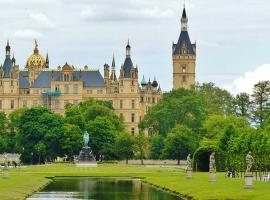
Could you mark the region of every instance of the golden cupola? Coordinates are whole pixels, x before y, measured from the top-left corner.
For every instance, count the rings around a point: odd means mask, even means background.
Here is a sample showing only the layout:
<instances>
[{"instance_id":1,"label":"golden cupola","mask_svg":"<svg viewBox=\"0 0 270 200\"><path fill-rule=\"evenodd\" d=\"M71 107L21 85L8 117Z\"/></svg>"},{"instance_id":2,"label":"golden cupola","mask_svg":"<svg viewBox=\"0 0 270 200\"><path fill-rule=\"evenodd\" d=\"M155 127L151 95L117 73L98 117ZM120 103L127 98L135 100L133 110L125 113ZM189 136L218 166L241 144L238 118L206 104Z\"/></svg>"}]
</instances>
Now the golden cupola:
<instances>
[{"instance_id":1,"label":"golden cupola","mask_svg":"<svg viewBox=\"0 0 270 200\"><path fill-rule=\"evenodd\" d=\"M45 68L46 68L46 62L44 58L39 54L38 44L36 40L35 39L35 44L34 53L27 59L26 68L29 69L40 69L38 70Z\"/></svg>"}]
</instances>

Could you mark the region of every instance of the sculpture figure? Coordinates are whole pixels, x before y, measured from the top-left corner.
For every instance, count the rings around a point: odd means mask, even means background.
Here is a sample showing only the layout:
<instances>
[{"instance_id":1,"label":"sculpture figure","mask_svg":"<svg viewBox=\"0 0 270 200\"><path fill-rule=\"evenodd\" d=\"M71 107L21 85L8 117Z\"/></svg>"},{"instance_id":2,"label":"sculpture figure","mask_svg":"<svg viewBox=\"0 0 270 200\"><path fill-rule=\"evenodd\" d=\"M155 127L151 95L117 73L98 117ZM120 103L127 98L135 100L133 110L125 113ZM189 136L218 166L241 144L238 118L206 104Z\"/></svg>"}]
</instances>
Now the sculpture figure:
<instances>
[{"instance_id":1,"label":"sculpture figure","mask_svg":"<svg viewBox=\"0 0 270 200\"><path fill-rule=\"evenodd\" d=\"M246 158L246 162L247 166L246 173L251 173L252 172L251 168L252 170L253 160L254 160L252 156L251 151L247 154Z\"/></svg>"},{"instance_id":2,"label":"sculpture figure","mask_svg":"<svg viewBox=\"0 0 270 200\"><path fill-rule=\"evenodd\" d=\"M84 147L88 147L89 139L89 135L87 131L85 131L83 136L84 146Z\"/></svg>"},{"instance_id":3,"label":"sculpture figure","mask_svg":"<svg viewBox=\"0 0 270 200\"><path fill-rule=\"evenodd\" d=\"M216 173L216 169L215 156L215 152L214 152L210 155L209 162L209 171L212 173Z\"/></svg>"},{"instance_id":4,"label":"sculpture figure","mask_svg":"<svg viewBox=\"0 0 270 200\"><path fill-rule=\"evenodd\" d=\"M187 161L187 171L192 171L192 163L191 154L188 154Z\"/></svg>"}]
</instances>

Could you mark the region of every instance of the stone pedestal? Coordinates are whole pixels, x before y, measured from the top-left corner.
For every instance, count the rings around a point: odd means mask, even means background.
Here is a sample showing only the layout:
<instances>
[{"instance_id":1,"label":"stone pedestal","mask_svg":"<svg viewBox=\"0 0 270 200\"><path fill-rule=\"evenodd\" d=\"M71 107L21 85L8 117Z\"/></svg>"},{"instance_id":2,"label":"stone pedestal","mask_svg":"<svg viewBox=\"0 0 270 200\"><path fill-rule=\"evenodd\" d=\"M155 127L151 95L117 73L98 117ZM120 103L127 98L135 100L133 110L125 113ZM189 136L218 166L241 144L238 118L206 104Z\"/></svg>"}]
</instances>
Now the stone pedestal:
<instances>
[{"instance_id":1,"label":"stone pedestal","mask_svg":"<svg viewBox=\"0 0 270 200\"><path fill-rule=\"evenodd\" d=\"M251 173L246 173L244 179L245 177L245 184L244 188L247 189L253 189L254 188L253 185L253 174Z\"/></svg>"},{"instance_id":2,"label":"stone pedestal","mask_svg":"<svg viewBox=\"0 0 270 200\"><path fill-rule=\"evenodd\" d=\"M187 170L187 174L186 178L188 179L192 179L192 170Z\"/></svg>"},{"instance_id":3,"label":"stone pedestal","mask_svg":"<svg viewBox=\"0 0 270 200\"><path fill-rule=\"evenodd\" d=\"M9 177L8 167L6 165L3 169L3 177L4 179L8 179Z\"/></svg>"},{"instance_id":4,"label":"stone pedestal","mask_svg":"<svg viewBox=\"0 0 270 200\"><path fill-rule=\"evenodd\" d=\"M217 178L216 180L216 172L210 172L210 175L209 182L216 182Z\"/></svg>"},{"instance_id":5,"label":"stone pedestal","mask_svg":"<svg viewBox=\"0 0 270 200\"><path fill-rule=\"evenodd\" d=\"M80 152L78 159L78 162L76 164L77 167L97 167L97 163L95 158L90 147L83 147L83 148Z\"/></svg>"}]
</instances>

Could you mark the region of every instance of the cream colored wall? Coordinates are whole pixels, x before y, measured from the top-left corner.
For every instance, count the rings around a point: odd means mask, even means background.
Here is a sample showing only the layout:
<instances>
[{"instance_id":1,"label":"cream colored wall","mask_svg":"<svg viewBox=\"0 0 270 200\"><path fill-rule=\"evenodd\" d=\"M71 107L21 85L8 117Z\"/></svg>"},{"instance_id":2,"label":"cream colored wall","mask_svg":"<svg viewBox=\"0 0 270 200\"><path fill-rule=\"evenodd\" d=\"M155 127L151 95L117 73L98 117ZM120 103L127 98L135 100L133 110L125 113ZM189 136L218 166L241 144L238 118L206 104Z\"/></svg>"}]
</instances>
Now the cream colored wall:
<instances>
[{"instance_id":1,"label":"cream colored wall","mask_svg":"<svg viewBox=\"0 0 270 200\"><path fill-rule=\"evenodd\" d=\"M195 55L174 55L173 58L173 89L176 89L183 88L187 89L194 85L195 85L195 79L196 57ZM186 66L186 72L183 72L183 66ZM183 76L186 76L186 82L183 82Z\"/></svg>"}]
</instances>

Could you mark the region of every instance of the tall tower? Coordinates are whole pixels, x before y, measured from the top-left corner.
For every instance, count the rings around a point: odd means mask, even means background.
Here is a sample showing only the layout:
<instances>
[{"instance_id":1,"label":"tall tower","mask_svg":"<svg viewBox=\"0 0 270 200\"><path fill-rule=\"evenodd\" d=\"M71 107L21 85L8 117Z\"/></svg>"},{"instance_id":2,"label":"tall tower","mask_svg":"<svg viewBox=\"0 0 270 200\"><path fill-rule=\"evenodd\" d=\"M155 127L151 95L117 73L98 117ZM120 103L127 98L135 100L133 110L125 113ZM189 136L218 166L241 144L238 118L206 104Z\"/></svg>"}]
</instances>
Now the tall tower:
<instances>
[{"instance_id":1,"label":"tall tower","mask_svg":"<svg viewBox=\"0 0 270 200\"><path fill-rule=\"evenodd\" d=\"M173 65L173 89L177 89L182 88L188 89L195 85L195 79L196 71L195 73L196 63L196 43L194 44L191 43L188 31L188 18L187 16L185 7L184 7L181 20L181 32L177 43L175 44L173 43L172 51Z\"/></svg>"}]
</instances>

